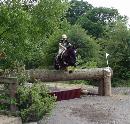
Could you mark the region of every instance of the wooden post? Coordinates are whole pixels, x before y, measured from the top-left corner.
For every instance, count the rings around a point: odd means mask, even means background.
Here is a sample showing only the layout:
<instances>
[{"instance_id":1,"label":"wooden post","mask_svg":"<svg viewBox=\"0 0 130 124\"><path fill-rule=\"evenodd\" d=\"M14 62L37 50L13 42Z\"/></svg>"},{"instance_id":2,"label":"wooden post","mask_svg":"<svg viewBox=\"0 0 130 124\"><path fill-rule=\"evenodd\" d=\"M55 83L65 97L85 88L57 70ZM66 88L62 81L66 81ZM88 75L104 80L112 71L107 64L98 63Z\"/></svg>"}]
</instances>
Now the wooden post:
<instances>
[{"instance_id":1,"label":"wooden post","mask_svg":"<svg viewBox=\"0 0 130 124\"><path fill-rule=\"evenodd\" d=\"M101 78L99 82L98 93L100 96L104 96L105 95L104 91L105 93L104 88L104 78Z\"/></svg>"},{"instance_id":2,"label":"wooden post","mask_svg":"<svg viewBox=\"0 0 130 124\"><path fill-rule=\"evenodd\" d=\"M110 68L106 68L102 71L104 71L104 95L107 96L111 96L111 80L112 70L111 72Z\"/></svg>"},{"instance_id":3,"label":"wooden post","mask_svg":"<svg viewBox=\"0 0 130 124\"><path fill-rule=\"evenodd\" d=\"M14 78L13 83L9 83L9 90L11 103L10 106L10 110L12 113L16 112L17 108L15 103L16 102L12 100L16 100L16 96L17 86L17 79L15 79Z\"/></svg>"}]
</instances>

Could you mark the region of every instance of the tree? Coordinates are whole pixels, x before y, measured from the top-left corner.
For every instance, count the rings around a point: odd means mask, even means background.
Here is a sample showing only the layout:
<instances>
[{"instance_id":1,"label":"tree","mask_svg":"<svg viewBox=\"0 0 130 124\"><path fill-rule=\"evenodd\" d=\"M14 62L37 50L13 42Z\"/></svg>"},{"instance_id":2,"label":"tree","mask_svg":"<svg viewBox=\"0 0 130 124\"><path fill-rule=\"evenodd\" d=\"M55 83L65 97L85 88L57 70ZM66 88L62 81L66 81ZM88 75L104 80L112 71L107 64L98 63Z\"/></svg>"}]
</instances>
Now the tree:
<instances>
[{"instance_id":1,"label":"tree","mask_svg":"<svg viewBox=\"0 0 130 124\"><path fill-rule=\"evenodd\" d=\"M87 31L88 31L89 34L96 38L100 38L103 37L104 33L106 30L106 26L110 26L120 17L121 19L121 17L116 9L110 8L106 8L101 7L97 8L94 8L90 10L80 17L79 18L77 21L77 24L79 24Z\"/></svg>"},{"instance_id":2,"label":"tree","mask_svg":"<svg viewBox=\"0 0 130 124\"><path fill-rule=\"evenodd\" d=\"M78 18L86 13L87 11L92 9L92 5L87 2L74 0L71 0L70 2L70 6L68 11L67 12L66 17L68 21L69 22L71 23L69 24L75 24Z\"/></svg>"},{"instance_id":3,"label":"tree","mask_svg":"<svg viewBox=\"0 0 130 124\"><path fill-rule=\"evenodd\" d=\"M1 44L0 49L6 54L6 58L4 61L4 65L8 66L15 62L13 61L18 61L20 62L26 59L27 55L29 51L29 46L27 38L28 36L28 28L30 25L30 19L28 13L25 11L23 9L21 5L18 1L16 2L13 1L8 3L2 4L0 6L0 19L1 17L0 24L0 42Z\"/></svg>"},{"instance_id":4,"label":"tree","mask_svg":"<svg viewBox=\"0 0 130 124\"><path fill-rule=\"evenodd\" d=\"M130 48L129 44L130 40L130 34L128 30L126 25L123 23L121 22L123 21L120 21L116 22L115 26L114 26L111 28L109 28L109 32L107 32L106 36L103 38L105 39L103 43L102 41L102 46L104 46L104 50L108 52L110 55L109 60L110 65L113 69L114 70L114 74L115 78L124 79L126 80L127 79L130 77L129 65L130 61L129 54L130 56L129 52Z\"/></svg>"},{"instance_id":5,"label":"tree","mask_svg":"<svg viewBox=\"0 0 130 124\"><path fill-rule=\"evenodd\" d=\"M14 66L13 63L25 63L30 67L34 62L33 66L39 67L39 64L43 64L40 59L44 56L43 50L47 40L58 28L60 28L62 22L63 22L64 18L63 18L65 13L68 8L68 3L66 2L61 2L61 0L41 0L36 4L28 4L25 2L22 3L18 0L12 1L8 1L8 0L0 4L0 19L1 17L0 24L0 41L1 45L0 47L3 52L7 54L5 59L1 61L1 66L3 65L7 67L11 66L10 65Z\"/></svg>"},{"instance_id":6,"label":"tree","mask_svg":"<svg viewBox=\"0 0 130 124\"><path fill-rule=\"evenodd\" d=\"M60 27L60 24L64 18L65 14L68 9L68 3L66 2L61 2L61 0L40 0L38 4L35 6L33 8L31 12L32 17L33 21L33 25L35 25L36 29L35 28L35 33L38 33L40 35L46 35L48 37L56 30Z\"/></svg>"}]
</instances>

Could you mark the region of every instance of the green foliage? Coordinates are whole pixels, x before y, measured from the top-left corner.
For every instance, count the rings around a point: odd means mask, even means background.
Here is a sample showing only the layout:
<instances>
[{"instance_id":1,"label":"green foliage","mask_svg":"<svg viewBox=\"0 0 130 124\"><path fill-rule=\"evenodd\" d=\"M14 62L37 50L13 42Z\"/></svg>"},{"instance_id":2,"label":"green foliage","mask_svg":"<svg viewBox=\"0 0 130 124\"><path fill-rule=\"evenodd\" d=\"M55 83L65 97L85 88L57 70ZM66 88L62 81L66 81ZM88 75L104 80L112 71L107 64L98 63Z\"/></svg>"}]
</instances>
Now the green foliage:
<instances>
[{"instance_id":1,"label":"green foliage","mask_svg":"<svg viewBox=\"0 0 130 124\"><path fill-rule=\"evenodd\" d=\"M6 100L10 98L8 96L4 94L0 94L0 99L2 100ZM7 110L8 108L7 104L0 104L0 110Z\"/></svg>"},{"instance_id":2,"label":"green foliage","mask_svg":"<svg viewBox=\"0 0 130 124\"><path fill-rule=\"evenodd\" d=\"M17 61L21 62L21 57L23 61L24 60L25 60L29 51L28 47L29 47L27 40L28 34L28 28L30 24L30 19L28 13L25 11L24 11L22 7L18 1L13 1L10 3L8 3L0 5L0 19L1 17L0 24L0 42L1 44L0 49L5 52L6 56L5 60L3 60L3 65L7 67L9 67L13 62L17 60Z\"/></svg>"},{"instance_id":3,"label":"green foliage","mask_svg":"<svg viewBox=\"0 0 130 124\"><path fill-rule=\"evenodd\" d=\"M87 11L92 9L92 5L87 2L83 1L71 0L70 2L70 6L68 11L67 12L66 17L68 21L69 22L71 23L69 24L75 24L79 17L86 13Z\"/></svg>"},{"instance_id":4,"label":"green foliage","mask_svg":"<svg viewBox=\"0 0 130 124\"><path fill-rule=\"evenodd\" d=\"M15 70L10 70L12 69L5 70L4 76L5 74L7 77L10 76L8 75L17 77L18 81L18 87L16 97L16 99L14 99L10 98L9 94L4 93L0 94L0 99L3 99L8 100L8 103L12 103L17 105L18 109L19 113L20 111L20 116L24 122L27 121L37 121L43 117L44 115L49 113L54 106L55 104L56 98L53 96L49 95L50 92L45 85L41 84L43 83L38 81L33 84L27 83L27 76L25 73L25 67L21 65L17 65L15 68ZM3 104L4 105L0 105L0 109L3 110L10 110L9 105ZM2 87L3 92L4 90L7 91L9 87L8 84L4 84L4 87Z\"/></svg>"},{"instance_id":5,"label":"green foliage","mask_svg":"<svg viewBox=\"0 0 130 124\"><path fill-rule=\"evenodd\" d=\"M104 33L106 30L106 26L108 26L112 24L116 21L119 16L118 11L116 9L108 8L104 8L100 7L98 8L94 8L86 12L85 14L78 18L77 23L81 25L87 32L88 30L88 34L89 34L96 38L100 38L103 37Z\"/></svg>"},{"instance_id":6,"label":"green foliage","mask_svg":"<svg viewBox=\"0 0 130 124\"><path fill-rule=\"evenodd\" d=\"M117 9L109 8L105 8L101 7L97 8L98 7L93 7L87 3L85 5L85 2L75 0L77 1L71 1L70 4L71 8L69 10L67 14L67 18L71 23L72 24L76 24L81 25L81 26L87 33L87 34L96 39L98 39L94 41L100 46L97 58L98 58L98 63L95 63L95 57L92 57L94 60L88 61L86 61L92 58L87 54L88 58L81 57L82 53L78 55L78 62L80 63L84 63L85 64L82 64L83 69L85 67L96 67L94 66L102 67L107 66L105 54L106 52L110 54L108 57L109 62L109 66L114 70L114 77L112 78L116 78L126 80L130 78L130 71L129 73L130 65L129 67L130 59L130 33L127 27L126 28L128 18L125 16L121 16ZM70 15L74 15L71 19ZM82 10L81 12L81 8L83 8ZM81 43L80 40L79 43ZM86 53L88 52L83 52Z\"/></svg>"},{"instance_id":7,"label":"green foliage","mask_svg":"<svg viewBox=\"0 0 130 124\"><path fill-rule=\"evenodd\" d=\"M110 32L107 33L105 38L103 39L107 39L104 42L104 47L106 51L110 54L109 61L110 65L114 71L114 76L119 78L122 79L128 79L129 77L129 64L130 60L129 55L129 37L130 35L127 29L126 25L123 25L125 24L121 22L117 22L115 26L111 29L110 28Z\"/></svg>"},{"instance_id":8,"label":"green foliage","mask_svg":"<svg viewBox=\"0 0 130 124\"><path fill-rule=\"evenodd\" d=\"M18 91L18 107L20 111L20 115L22 119L24 122L31 121L36 121L42 118L43 116L44 115L50 112L53 107L54 107L55 103L55 98L51 96L48 94L49 92L45 86L40 84L33 84L31 87L26 85L27 86L19 86ZM39 81L38 83L40 83Z\"/></svg>"},{"instance_id":9,"label":"green foliage","mask_svg":"<svg viewBox=\"0 0 130 124\"><path fill-rule=\"evenodd\" d=\"M113 84L112 82L112 87L130 87L130 80L128 79L126 80L115 78L112 80Z\"/></svg>"},{"instance_id":10,"label":"green foliage","mask_svg":"<svg viewBox=\"0 0 130 124\"><path fill-rule=\"evenodd\" d=\"M75 45L76 49L77 47L77 56L78 54L77 59L78 63L80 66L86 64L84 63L88 63L92 61L98 63L99 47L99 46L96 42L96 40L95 40L88 35L86 33L84 29L77 25L73 25L75 26L72 26L70 30L67 32L68 36L69 39L72 44Z\"/></svg>"},{"instance_id":11,"label":"green foliage","mask_svg":"<svg viewBox=\"0 0 130 124\"><path fill-rule=\"evenodd\" d=\"M16 99L15 98L11 98L10 95L11 94L6 93L10 90L8 90L9 86L9 84L3 84L2 88L0 85L1 94L0 92L0 100L5 101L8 103L0 104L0 110L4 110L9 111L10 109L10 104L16 104ZM3 92L2 93L2 91L3 91Z\"/></svg>"},{"instance_id":12,"label":"green foliage","mask_svg":"<svg viewBox=\"0 0 130 124\"><path fill-rule=\"evenodd\" d=\"M31 13L32 14L33 22L34 24L35 22L35 28L33 29L37 30L34 32L37 33L40 35L45 35L49 36L51 34L56 30L58 29L60 25L59 25L61 22L61 18L63 18L67 9L68 9L68 3L66 2L61 2L61 0L40 0L37 6L34 7Z\"/></svg>"},{"instance_id":13,"label":"green foliage","mask_svg":"<svg viewBox=\"0 0 130 124\"><path fill-rule=\"evenodd\" d=\"M67 34L68 38L68 39L77 49L77 53L78 57L77 55L78 63L79 65L83 65L85 63L89 61L89 62L92 61L96 63L98 63L98 58L99 46L95 41L95 40L86 34L85 30L80 27L81 26L75 25L73 26L68 26L67 30L65 31L61 30L57 30L54 34L50 36L47 42L44 50L45 50L44 58L43 59L45 63L44 64L45 66L49 66L53 65L54 59L54 58L56 55L58 51L58 44L60 40L62 34L65 33Z\"/></svg>"},{"instance_id":14,"label":"green foliage","mask_svg":"<svg viewBox=\"0 0 130 124\"><path fill-rule=\"evenodd\" d=\"M2 4L0 4L0 19L1 17L0 24L0 42L1 46L0 47L0 51L4 52L6 55L6 57L0 61L0 64L1 68L8 68L13 65L14 62L23 63L27 64L28 69L29 68L35 68L43 64L44 63L40 60L42 59L44 55L43 50L45 48L44 45L52 33L60 27L64 19L64 17L65 13L68 8L68 3L66 2L61 2L61 0L41 0L35 5L28 5L25 0L22 5L19 0L14 0L16 1L8 1Z\"/></svg>"}]
</instances>

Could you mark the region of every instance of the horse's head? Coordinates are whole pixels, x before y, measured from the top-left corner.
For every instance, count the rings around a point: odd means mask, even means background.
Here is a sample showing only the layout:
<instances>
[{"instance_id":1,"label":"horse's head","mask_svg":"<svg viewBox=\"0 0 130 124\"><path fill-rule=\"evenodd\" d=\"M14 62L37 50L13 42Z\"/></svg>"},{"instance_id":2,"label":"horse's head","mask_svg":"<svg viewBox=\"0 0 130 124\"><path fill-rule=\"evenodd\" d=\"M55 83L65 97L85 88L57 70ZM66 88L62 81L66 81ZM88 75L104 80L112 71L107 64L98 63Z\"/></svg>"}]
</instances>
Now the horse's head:
<instances>
[{"instance_id":1,"label":"horse's head","mask_svg":"<svg viewBox=\"0 0 130 124\"><path fill-rule=\"evenodd\" d=\"M67 63L69 67L70 66L75 66L76 60L76 48L73 46L71 46L68 48L67 49L63 55L63 61Z\"/></svg>"}]
</instances>

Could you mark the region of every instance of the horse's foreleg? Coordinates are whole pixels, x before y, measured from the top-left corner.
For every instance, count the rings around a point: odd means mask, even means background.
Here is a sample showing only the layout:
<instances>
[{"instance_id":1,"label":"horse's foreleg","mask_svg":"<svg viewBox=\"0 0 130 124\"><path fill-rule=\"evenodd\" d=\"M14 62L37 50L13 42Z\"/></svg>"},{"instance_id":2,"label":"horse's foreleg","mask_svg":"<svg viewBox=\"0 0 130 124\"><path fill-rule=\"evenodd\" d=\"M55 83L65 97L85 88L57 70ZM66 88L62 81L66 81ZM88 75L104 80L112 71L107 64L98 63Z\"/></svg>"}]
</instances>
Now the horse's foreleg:
<instances>
[{"instance_id":1,"label":"horse's foreleg","mask_svg":"<svg viewBox=\"0 0 130 124\"><path fill-rule=\"evenodd\" d=\"M74 72L75 68L75 66L68 66L68 70L70 74L71 73Z\"/></svg>"}]
</instances>

